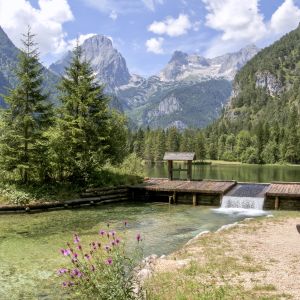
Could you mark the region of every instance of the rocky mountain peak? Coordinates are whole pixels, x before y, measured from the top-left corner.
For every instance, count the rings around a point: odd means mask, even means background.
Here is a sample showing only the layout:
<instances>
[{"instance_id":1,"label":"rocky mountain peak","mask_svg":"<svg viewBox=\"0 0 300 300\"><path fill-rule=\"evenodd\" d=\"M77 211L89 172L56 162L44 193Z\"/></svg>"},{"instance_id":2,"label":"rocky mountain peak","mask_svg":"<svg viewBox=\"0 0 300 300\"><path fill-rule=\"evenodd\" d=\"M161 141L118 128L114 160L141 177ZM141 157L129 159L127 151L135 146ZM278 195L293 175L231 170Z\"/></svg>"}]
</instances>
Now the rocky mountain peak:
<instances>
[{"instance_id":1,"label":"rocky mountain peak","mask_svg":"<svg viewBox=\"0 0 300 300\"><path fill-rule=\"evenodd\" d=\"M175 51L172 56L169 62L170 63L177 63L183 65L188 63L187 57L188 59L188 54L185 53L181 51Z\"/></svg>"},{"instance_id":2,"label":"rocky mountain peak","mask_svg":"<svg viewBox=\"0 0 300 300\"><path fill-rule=\"evenodd\" d=\"M81 46L83 51L84 58L90 62L95 74L98 81L106 85L106 91L113 92L115 88L128 83L131 77L128 70L125 59L123 57L113 46L111 39L105 36L101 35L95 35L85 40ZM69 63L71 59L71 52L68 52L63 58L50 66L51 70L59 74L63 74L65 68Z\"/></svg>"},{"instance_id":3,"label":"rocky mountain peak","mask_svg":"<svg viewBox=\"0 0 300 300\"><path fill-rule=\"evenodd\" d=\"M112 40L110 38L103 35L98 34L98 35L91 36L90 38L86 39L83 43L83 45L87 47L89 45L93 45L95 47L103 47L101 46L113 47L112 42Z\"/></svg>"},{"instance_id":4,"label":"rocky mountain peak","mask_svg":"<svg viewBox=\"0 0 300 300\"><path fill-rule=\"evenodd\" d=\"M234 53L225 54L225 55L210 59L200 56L197 54L190 54L190 55L180 51L175 51L171 59L165 68L159 74L161 80L165 81L188 80L194 80L198 81L210 79L224 78L231 81L239 69L256 54L258 53L259 49L255 45L251 44Z\"/></svg>"}]
</instances>

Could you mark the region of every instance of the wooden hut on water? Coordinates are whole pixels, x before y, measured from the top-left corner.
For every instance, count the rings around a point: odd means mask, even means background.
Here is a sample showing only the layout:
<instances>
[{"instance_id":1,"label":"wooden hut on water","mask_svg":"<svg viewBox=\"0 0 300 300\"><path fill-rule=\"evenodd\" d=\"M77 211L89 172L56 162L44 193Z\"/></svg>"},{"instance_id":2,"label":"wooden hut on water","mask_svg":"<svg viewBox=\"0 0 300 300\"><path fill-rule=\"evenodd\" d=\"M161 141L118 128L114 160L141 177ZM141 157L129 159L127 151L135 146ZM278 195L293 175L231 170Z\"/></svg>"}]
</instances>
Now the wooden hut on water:
<instances>
[{"instance_id":1,"label":"wooden hut on water","mask_svg":"<svg viewBox=\"0 0 300 300\"><path fill-rule=\"evenodd\" d=\"M186 171L187 173L187 180L191 181L192 179L192 162L196 157L194 152L166 152L163 159L164 160L168 162L168 179L172 181L174 177L173 174L174 171ZM182 161L187 162L187 168L185 169L179 168L181 169L176 169L175 170L173 162L176 161Z\"/></svg>"}]
</instances>

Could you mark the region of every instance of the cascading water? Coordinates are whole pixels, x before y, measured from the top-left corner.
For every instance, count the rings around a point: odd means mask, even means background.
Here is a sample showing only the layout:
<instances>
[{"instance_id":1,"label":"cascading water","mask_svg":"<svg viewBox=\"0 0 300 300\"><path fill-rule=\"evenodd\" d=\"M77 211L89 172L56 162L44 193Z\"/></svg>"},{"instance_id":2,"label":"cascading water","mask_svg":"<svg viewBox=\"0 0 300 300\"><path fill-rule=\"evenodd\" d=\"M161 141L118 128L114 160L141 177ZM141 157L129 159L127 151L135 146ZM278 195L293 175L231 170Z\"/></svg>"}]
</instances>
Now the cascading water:
<instances>
[{"instance_id":1,"label":"cascading water","mask_svg":"<svg viewBox=\"0 0 300 300\"><path fill-rule=\"evenodd\" d=\"M228 196L224 196L222 200L222 203L221 208L235 208L248 209L263 210L264 198L254 197L242 197Z\"/></svg>"},{"instance_id":2,"label":"cascading water","mask_svg":"<svg viewBox=\"0 0 300 300\"><path fill-rule=\"evenodd\" d=\"M264 202L264 197L262 197L267 186L268 185L246 184L238 184L235 189L225 196L223 196L221 206L220 208L213 210L218 213L233 214L249 216L258 216L268 214L263 210Z\"/></svg>"}]
</instances>

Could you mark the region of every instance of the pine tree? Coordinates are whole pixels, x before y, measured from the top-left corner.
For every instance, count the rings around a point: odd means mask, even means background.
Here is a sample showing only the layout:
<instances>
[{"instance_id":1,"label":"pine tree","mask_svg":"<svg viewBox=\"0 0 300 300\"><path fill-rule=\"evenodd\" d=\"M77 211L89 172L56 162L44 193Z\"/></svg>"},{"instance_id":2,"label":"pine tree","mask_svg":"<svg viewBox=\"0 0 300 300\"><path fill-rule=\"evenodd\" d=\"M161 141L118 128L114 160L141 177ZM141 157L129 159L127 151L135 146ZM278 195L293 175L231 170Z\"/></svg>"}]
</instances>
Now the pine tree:
<instances>
[{"instance_id":1,"label":"pine tree","mask_svg":"<svg viewBox=\"0 0 300 300\"><path fill-rule=\"evenodd\" d=\"M155 146L154 153L154 160L157 161L162 161L165 151L165 133L163 130L159 129L156 131L155 142L154 148Z\"/></svg>"},{"instance_id":2,"label":"pine tree","mask_svg":"<svg viewBox=\"0 0 300 300\"><path fill-rule=\"evenodd\" d=\"M4 170L12 172L18 172L23 182L27 183L30 180L36 179L36 175L41 179L45 179L47 170L47 158L46 154L47 140L44 134L51 123L52 107L48 101L48 96L44 94L42 90L43 78L42 74L43 68L39 62L39 54L33 35L29 26L26 34L23 34L23 48L19 56L19 62L16 71L16 75L18 82L14 89L9 90L8 96L5 97L5 101L8 105L8 109L2 111L1 116L1 134L0 139L1 165Z\"/></svg>"},{"instance_id":3,"label":"pine tree","mask_svg":"<svg viewBox=\"0 0 300 300\"><path fill-rule=\"evenodd\" d=\"M201 161L205 160L206 156L206 152L205 139L201 131L196 134L195 141L195 147L196 159Z\"/></svg>"},{"instance_id":4,"label":"pine tree","mask_svg":"<svg viewBox=\"0 0 300 300\"><path fill-rule=\"evenodd\" d=\"M179 151L180 143L180 136L177 128L176 127L172 127L168 129L166 135L166 150L169 151L174 152Z\"/></svg>"},{"instance_id":5,"label":"pine tree","mask_svg":"<svg viewBox=\"0 0 300 300\"><path fill-rule=\"evenodd\" d=\"M108 110L108 103L109 99L103 92L103 87L96 83L94 74L89 63L84 59L81 47L77 44L73 52L72 60L69 67L66 68L65 75L62 79L59 87L62 106L59 111L59 116L57 124L57 129L60 133L60 138L63 144L61 145L65 150L64 161L59 163L63 166L63 173L71 179L76 181L89 179L93 172L103 164L109 156L110 144L109 139L110 129L109 131L110 117ZM56 157L59 161L62 158Z\"/></svg>"}]
</instances>

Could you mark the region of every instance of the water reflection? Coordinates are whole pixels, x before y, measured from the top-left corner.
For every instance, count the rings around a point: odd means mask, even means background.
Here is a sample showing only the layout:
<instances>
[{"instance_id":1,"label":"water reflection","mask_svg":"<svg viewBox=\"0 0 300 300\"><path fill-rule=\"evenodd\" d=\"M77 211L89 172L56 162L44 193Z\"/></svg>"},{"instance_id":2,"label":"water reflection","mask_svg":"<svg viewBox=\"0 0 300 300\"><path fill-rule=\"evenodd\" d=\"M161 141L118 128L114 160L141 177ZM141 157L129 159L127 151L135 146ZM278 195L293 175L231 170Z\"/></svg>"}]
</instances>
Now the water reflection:
<instances>
[{"instance_id":1,"label":"water reflection","mask_svg":"<svg viewBox=\"0 0 300 300\"><path fill-rule=\"evenodd\" d=\"M300 182L300 166L294 166L278 165L274 166L266 165L261 165L217 164L212 164L210 165L193 165L193 179L199 180L200 179L208 179L231 180L236 180L240 182L264 182L266 183L276 181ZM167 164L161 164L149 165L149 164L145 166L147 177L167 177ZM186 179L186 172L174 172L174 178ZM180 163L175 163L173 167L177 168L180 166L184 168L184 164Z\"/></svg>"}]
</instances>

